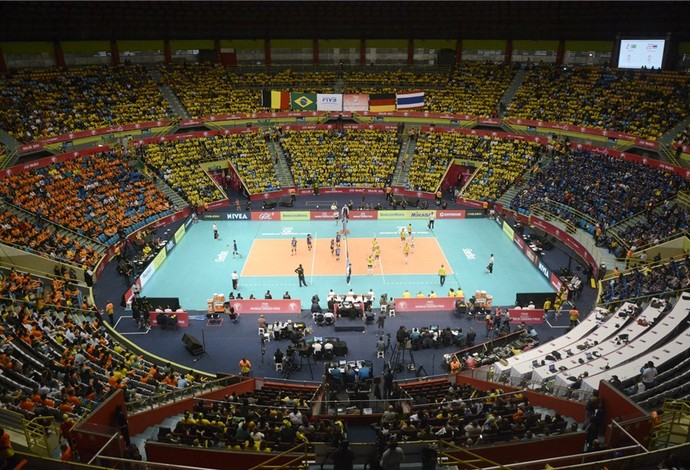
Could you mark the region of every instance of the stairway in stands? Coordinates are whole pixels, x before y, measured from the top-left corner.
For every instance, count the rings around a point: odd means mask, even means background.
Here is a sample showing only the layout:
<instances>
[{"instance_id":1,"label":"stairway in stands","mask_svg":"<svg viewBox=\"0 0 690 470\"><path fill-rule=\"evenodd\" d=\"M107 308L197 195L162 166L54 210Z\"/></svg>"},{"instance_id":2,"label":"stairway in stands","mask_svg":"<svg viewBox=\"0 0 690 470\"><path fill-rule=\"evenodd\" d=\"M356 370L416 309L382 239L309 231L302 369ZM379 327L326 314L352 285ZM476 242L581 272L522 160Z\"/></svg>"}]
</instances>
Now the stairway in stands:
<instances>
[{"instance_id":1,"label":"stairway in stands","mask_svg":"<svg viewBox=\"0 0 690 470\"><path fill-rule=\"evenodd\" d=\"M408 130L406 125L402 131L403 139L399 156L392 178L393 185L406 187L408 181L410 169L414 155L414 151L416 146L416 140L413 140L407 137Z\"/></svg>"},{"instance_id":2,"label":"stairway in stands","mask_svg":"<svg viewBox=\"0 0 690 470\"><path fill-rule=\"evenodd\" d=\"M686 118L680 121L672 128L668 131L661 137L658 139L659 143L670 146L673 141L676 137L679 134L686 128L690 125L690 114Z\"/></svg>"},{"instance_id":3,"label":"stairway in stands","mask_svg":"<svg viewBox=\"0 0 690 470\"><path fill-rule=\"evenodd\" d=\"M171 188L167 184L163 179L159 178L155 178L154 183L157 188L171 201L172 201L176 208L176 210L180 210L185 208L189 206L188 202L183 199L180 195Z\"/></svg>"},{"instance_id":4,"label":"stairway in stands","mask_svg":"<svg viewBox=\"0 0 690 470\"><path fill-rule=\"evenodd\" d=\"M511 185L506 192L497 199L497 202L501 204L505 207L509 207L512 200L518 193L528 186L533 176L533 175L528 169L523 175L523 180L518 184ZM552 157L549 155L544 155L536 164L541 168L545 168L551 163Z\"/></svg>"},{"instance_id":5,"label":"stairway in stands","mask_svg":"<svg viewBox=\"0 0 690 470\"><path fill-rule=\"evenodd\" d=\"M21 143L4 130L0 129L0 142L5 148L5 152L0 155L0 168L5 168L14 164L16 160L18 149Z\"/></svg>"},{"instance_id":6,"label":"stairway in stands","mask_svg":"<svg viewBox=\"0 0 690 470\"><path fill-rule=\"evenodd\" d=\"M169 105L174 115L182 119L188 119L191 117L173 91L169 86L162 83L162 76L160 70L154 66L147 69L147 72L150 78L157 84L159 89Z\"/></svg>"},{"instance_id":7,"label":"stairway in stands","mask_svg":"<svg viewBox=\"0 0 690 470\"><path fill-rule=\"evenodd\" d=\"M282 188L287 188L296 186L286 158L281 146L272 139L268 144L269 151L273 157L274 165L278 179Z\"/></svg>"},{"instance_id":8,"label":"stairway in stands","mask_svg":"<svg viewBox=\"0 0 690 470\"><path fill-rule=\"evenodd\" d=\"M505 106L507 108L515 97L515 95L522 85L527 72L524 70L518 70L513 80L501 99L501 101ZM501 118L505 118L505 112L500 112L499 115Z\"/></svg>"}]
</instances>

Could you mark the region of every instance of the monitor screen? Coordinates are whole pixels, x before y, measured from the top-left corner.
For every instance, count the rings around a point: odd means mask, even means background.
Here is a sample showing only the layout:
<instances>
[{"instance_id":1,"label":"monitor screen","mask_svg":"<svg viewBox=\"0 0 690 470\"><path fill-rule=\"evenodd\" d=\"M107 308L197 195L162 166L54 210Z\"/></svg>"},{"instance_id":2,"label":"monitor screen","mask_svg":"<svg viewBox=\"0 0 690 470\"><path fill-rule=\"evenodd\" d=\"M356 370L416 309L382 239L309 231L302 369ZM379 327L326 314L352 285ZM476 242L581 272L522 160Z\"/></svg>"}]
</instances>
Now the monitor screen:
<instances>
[{"instance_id":1,"label":"monitor screen","mask_svg":"<svg viewBox=\"0 0 690 470\"><path fill-rule=\"evenodd\" d=\"M622 39L620 44L618 66L620 68L630 68L634 69L645 68L652 68L659 69L662 67L665 44L665 40L661 39Z\"/></svg>"}]
</instances>

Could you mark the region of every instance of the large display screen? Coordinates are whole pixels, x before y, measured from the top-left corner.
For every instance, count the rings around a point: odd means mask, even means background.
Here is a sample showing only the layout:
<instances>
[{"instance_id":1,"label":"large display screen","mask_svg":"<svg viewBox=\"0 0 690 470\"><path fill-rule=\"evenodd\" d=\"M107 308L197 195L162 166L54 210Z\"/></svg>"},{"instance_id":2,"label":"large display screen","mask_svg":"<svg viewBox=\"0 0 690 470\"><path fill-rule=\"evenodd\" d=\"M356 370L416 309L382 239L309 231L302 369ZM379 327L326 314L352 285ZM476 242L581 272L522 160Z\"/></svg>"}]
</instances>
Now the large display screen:
<instances>
[{"instance_id":1,"label":"large display screen","mask_svg":"<svg viewBox=\"0 0 690 470\"><path fill-rule=\"evenodd\" d=\"M652 68L659 69L662 67L665 44L665 40L661 39L622 39L620 44L618 66L620 68L633 68L637 69L642 68Z\"/></svg>"}]
</instances>

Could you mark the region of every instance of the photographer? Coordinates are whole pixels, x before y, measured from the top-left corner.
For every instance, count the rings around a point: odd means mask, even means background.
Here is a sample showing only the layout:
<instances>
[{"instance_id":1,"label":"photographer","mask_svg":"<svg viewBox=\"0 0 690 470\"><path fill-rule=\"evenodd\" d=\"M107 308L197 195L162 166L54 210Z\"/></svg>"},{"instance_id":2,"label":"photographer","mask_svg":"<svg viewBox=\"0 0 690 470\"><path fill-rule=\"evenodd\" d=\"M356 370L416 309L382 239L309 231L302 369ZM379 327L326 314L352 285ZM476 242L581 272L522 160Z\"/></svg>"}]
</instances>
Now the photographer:
<instances>
[{"instance_id":1,"label":"photographer","mask_svg":"<svg viewBox=\"0 0 690 470\"><path fill-rule=\"evenodd\" d=\"M354 467L355 453L350 449L348 441L343 441L336 450L330 453L326 457L321 465L321 469L323 469L325 463L332 458L333 461L333 470L352 470Z\"/></svg>"}]
</instances>

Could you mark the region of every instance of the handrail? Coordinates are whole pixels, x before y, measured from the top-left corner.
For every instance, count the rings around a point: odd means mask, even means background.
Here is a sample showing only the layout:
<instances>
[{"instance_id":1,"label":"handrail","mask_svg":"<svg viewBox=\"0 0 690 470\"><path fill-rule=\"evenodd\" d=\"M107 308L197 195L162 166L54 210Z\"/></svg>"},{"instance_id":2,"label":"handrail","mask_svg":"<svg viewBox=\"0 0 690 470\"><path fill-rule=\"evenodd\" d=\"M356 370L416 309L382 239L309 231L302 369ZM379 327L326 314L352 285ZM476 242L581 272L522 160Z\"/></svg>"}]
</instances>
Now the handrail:
<instances>
[{"instance_id":1,"label":"handrail","mask_svg":"<svg viewBox=\"0 0 690 470\"><path fill-rule=\"evenodd\" d=\"M52 262L62 264L74 268L83 269L80 265L74 263L70 260L60 257L51 258L48 254L43 251L39 251L26 245L22 245L11 242L4 240L0 240L0 245L5 245L30 254L34 255ZM96 264L97 267L100 262L102 256ZM95 269L94 265L91 269Z\"/></svg>"},{"instance_id":2,"label":"handrail","mask_svg":"<svg viewBox=\"0 0 690 470\"><path fill-rule=\"evenodd\" d=\"M36 276L49 279L56 279L66 281L68 281L73 284L77 284L81 288L87 288L84 281L82 281L68 277L58 276L53 273L42 271L37 269L33 269L29 270L22 267L20 271ZM0 260L0 268L5 267L9 269L18 267L15 264ZM10 244L4 241L0 241L0 244L9 245L7 246L19 247L12 244ZM55 260L51 259L51 260L60 264L67 264L60 261ZM33 252L28 253L35 254L39 253ZM25 248L23 251L27 251Z\"/></svg>"},{"instance_id":3,"label":"handrail","mask_svg":"<svg viewBox=\"0 0 690 470\"><path fill-rule=\"evenodd\" d=\"M549 464L553 469L553 464L559 461L569 461L577 459L583 459L601 457L607 456L605 459L597 460L593 460L583 465L594 465L598 462L601 464L610 464L611 460L611 456L619 455L626 451L642 451L642 453L649 453L642 445L634 445L603 450L572 455L558 456L524 462L512 463L510 468L514 470L518 468L534 468ZM484 467L484 470L498 470L506 467L496 466L494 467ZM577 468L570 463L565 467L560 468ZM624 457L619 459L624 461L628 457ZM604 467L597 467L598 468L606 468Z\"/></svg>"},{"instance_id":4,"label":"handrail","mask_svg":"<svg viewBox=\"0 0 690 470\"><path fill-rule=\"evenodd\" d=\"M64 310L68 310L74 313L81 313L87 316L91 316L95 314L94 310L84 310L79 307L63 306L58 306L54 304L44 304L44 308L50 308L57 311ZM8 304L9 305L13 305L18 303L23 304L27 304L27 307L34 302L21 299L14 299L0 296L0 301Z\"/></svg>"},{"instance_id":5,"label":"handrail","mask_svg":"<svg viewBox=\"0 0 690 470\"><path fill-rule=\"evenodd\" d=\"M636 248L635 253L645 251L651 248L656 247L662 244L679 238L686 237L690 238L690 231L687 229L683 229L676 233L663 238L659 239L656 243L652 241L644 245L634 247Z\"/></svg>"},{"instance_id":6,"label":"handrail","mask_svg":"<svg viewBox=\"0 0 690 470\"><path fill-rule=\"evenodd\" d=\"M450 159L447 166L446 170L443 175L440 179L438 185L436 186L435 193L437 193L441 191L441 187L447 176L450 170L453 165L453 161L454 160Z\"/></svg>"},{"instance_id":7,"label":"handrail","mask_svg":"<svg viewBox=\"0 0 690 470\"><path fill-rule=\"evenodd\" d=\"M406 138L404 144L404 151L401 147L400 153L399 151L399 156L402 155L402 161L406 163L411 140L412 139ZM395 183L396 186L403 186L401 182L404 170L401 168L397 176ZM400 159L399 157L396 163L396 168L398 168L400 164ZM409 177L407 179L409 183ZM409 176L409 172L408 175Z\"/></svg>"},{"instance_id":8,"label":"handrail","mask_svg":"<svg viewBox=\"0 0 690 470\"><path fill-rule=\"evenodd\" d=\"M15 421L19 427L11 429L18 431L20 430L21 424L25 417L21 414L17 412L7 409L3 407L0 407L0 422L4 423L8 423L11 421ZM6 425L2 427L9 427Z\"/></svg>"},{"instance_id":9,"label":"handrail","mask_svg":"<svg viewBox=\"0 0 690 470\"><path fill-rule=\"evenodd\" d=\"M303 468L303 465L293 466L293 463L301 460L306 461L310 455L314 456L313 452L309 453L309 447L307 443L300 443L292 448L275 455L263 462L248 469L249 470L272 469L279 469L294 468L296 469ZM298 453L299 451L300 455L285 463L278 465L268 465L272 462L290 454Z\"/></svg>"},{"instance_id":10,"label":"handrail","mask_svg":"<svg viewBox=\"0 0 690 470\"><path fill-rule=\"evenodd\" d=\"M619 299L608 302L598 302L601 297L601 293L597 300L596 306L600 307L605 308L606 306L619 304L625 302L639 303L643 303L644 300L653 298L658 297L662 294L665 296L672 295L670 296L679 295L682 293L687 291L687 289L675 289L677 290L659 292L643 296L626 298L624 299Z\"/></svg>"},{"instance_id":11,"label":"handrail","mask_svg":"<svg viewBox=\"0 0 690 470\"><path fill-rule=\"evenodd\" d=\"M485 161L479 161L477 166L475 168L471 175L461 189L459 194L462 196L466 193L465 192L471 183L475 178L478 172L486 163Z\"/></svg>"},{"instance_id":12,"label":"handrail","mask_svg":"<svg viewBox=\"0 0 690 470\"><path fill-rule=\"evenodd\" d=\"M73 229L58 223L50 219L45 218L41 216L41 219L53 226L54 226L67 231L80 238L88 240L91 242L104 248L107 246L96 239L83 234L81 234ZM38 218L37 214L22 207L2 199L1 204L11 207L29 216L33 217Z\"/></svg>"},{"instance_id":13,"label":"handrail","mask_svg":"<svg viewBox=\"0 0 690 470\"><path fill-rule=\"evenodd\" d=\"M225 200L228 197L227 193L224 188L220 185L216 179L212 177L208 169L203 165L200 164L198 165L202 171L207 177L209 180L213 182L213 183L220 192L221 194L225 196ZM229 161L228 164L232 164Z\"/></svg>"},{"instance_id":14,"label":"handrail","mask_svg":"<svg viewBox=\"0 0 690 470\"><path fill-rule=\"evenodd\" d=\"M510 470L511 467L508 467L472 452L466 448L461 447L453 442L444 440L439 440L440 446L438 453L449 460L443 463L446 465L463 464L464 466L469 465L473 468L484 468L484 466L478 467L465 459L448 454L448 450L460 452L471 456L473 461L478 462L486 462L492 464L494 468L505 470Z\"/></svg>"},{"instance_id":15,"label":"handrail","mask_svg":"<svg viewBox=\"0 0 690 470\"><path fill-rule=\"evenodd\" d=\"M686 209L690 208L690 191L678 191L676 194L676 200L680 203L686 207Z\"/></svg>"},{"instance_id":16,"label":"handrail","mask_svg":"<svg viewBox=\"0 0 690 470\"><path fill-rule=\"evenodd\" d=\"M522 377L511 376L506 372L500 374L495 372L492 367L482 367L471 371L471 377L486 381L520 388L526 391L534 391L545 395L554 396L573 401L586 402L594 392L582 389L573 389L555 384L553 376L542 380L526 379Z\"/></svg>"},{"instance_id":17,"label":"handrail","mask_svg":"<svg viewBox=\"0 0 690 470\"><path fill-rule=\"evenodd\" d=\"M663 203L660 202L648 209L644 209L634 214L619 221L614 224L609 226L609 230L613 230L616 231L616 229L635 218L636 218L649 211L652 211L658 207Z\"/></svg>"},{"instance_id":18,"label":"handrail","mask_svg":"<svg viewBox=\"0 0 690 470\"><path fill-rule=\"evenodd\" d=\"M574 229L578 229L576 223L544 208L541 206L553 206L563 210L573 215L584 219L588 223L594 227L599 223L596 220L590 216L570 206L554 201L545 201L531 205L529 211L538 215L540 211L558 219L568 226L572 226ZM628 247L629 245L613 231L607 231L607 235L609 236L619 243L622 247Z\"/></svg>"},{"instance_id":19,"label":"handrail","mask_svg":"<svg viewBox=\"0 0 690 470\"><path fill-rule=\"evenodd\" d=\"M192 385L183 389L177 389L169 390L135 401L127 402L127 408L128 412L139 412L146 408L153 409L162 405L162 403L175 402L188 398L193 398L212 389L227 387L243 381L252 380L250 379L240 378L239 382L236 382L238 376L233 376L229 377L222 377L218 379Z\"/></svg>"}]
</instances>

